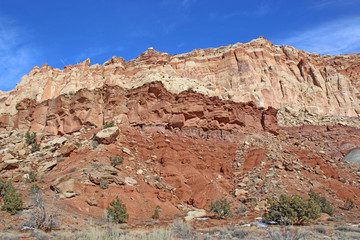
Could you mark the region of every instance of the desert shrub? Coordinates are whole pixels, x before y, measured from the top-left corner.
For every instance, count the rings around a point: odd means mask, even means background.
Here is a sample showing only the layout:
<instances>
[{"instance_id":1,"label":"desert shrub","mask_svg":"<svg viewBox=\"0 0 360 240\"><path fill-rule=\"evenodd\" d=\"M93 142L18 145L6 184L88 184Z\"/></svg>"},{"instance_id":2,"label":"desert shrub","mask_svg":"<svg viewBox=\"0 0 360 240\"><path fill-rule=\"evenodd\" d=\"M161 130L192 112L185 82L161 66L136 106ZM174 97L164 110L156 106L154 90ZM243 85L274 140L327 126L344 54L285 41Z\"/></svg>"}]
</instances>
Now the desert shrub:
<instances>
[{"instance_id":1,"label":"desert shrub","mask_svg":"<svg viewBox=\"0 0 360 240\"><path fill-rule=\"evenodd\" d=\"M92 143L92 147L94 151L95 150L99 144L100 143L96 140L95 139Z\"/></svg>"},{"instance_id":2,"label":"desert shrub","mask_svg":"<svg viewBox=\"0 0 360 240\"><path fill-rule=\"evenodd\" d=\"M170 223L170 228L174 236L181 239L191 239L194 235L193 231L192 233L192 228L190 224L181 220L176 220L176 221L171 224Z\"/></svg>"},{"instance_id":3,"label":"desert shrub","mask_svg":"<svg viewBox=\"0 0 360 240\"><path fill-rule=\"evenodd\" d=\"M12 181L11 180L7 181L0 178L0 196L3 197L8 190L12 188L13 188L12 183Z\"/></svg>"},{"instance_id":4,"label":"desert shrub","mask_svg":"<svg viewBox=\"0 0 360 240\"><path fill-rule=\"evenodd\" d=\"M109 123L107 122L106 121L103 127L103 129L110 128L110 127L114 127L114 122L113 121Z\"/></svg>"},{"instance_id":5,"label":"desert shrub","mask_svg":"<svg viewBox=\"0 0 360 240\"><path fill-rule=\"evenodd\" d=\"M17 213L19 211L23 209L23 202L21 196L21 194L16 192L15 188L11 187L12 188L7 189L5 193L2 198L3 200L3 204L2 209L8 212L13 215Z\"/></svg>"},{"instance_id":6,"label":"desert shrub","mask_svg":"<svg viewBox=\"0 0 360 240\"><path fill-rule=\"evenodd\" d=\"M233 238L239 239L243 239L248 236L249 232L247 231L241 230L242 229L238 230L234 230L231 234Z\"/></svg>"},{"instance_id":7,"label":"desert shrub","mask_svg":"<svg viewBox=\"0 0 360 240\"><path fill-rule=\"evenodd\" d=\"M308 199L304 199L297 195L293 196L281 195L278 201L272 199L268 199L268 211L262 215L265 222L274 221L278 223L286 225L289 224L295 224L299 225L305 222L319 218L321 214L321 210L320 205L316 204L314 200L310 198Z\"/></svg>"},{"instance_id":8,"label":"desert shrub","mask_svg":"<svg viewBox=\"0 0 360 240\"><path fill-rule=\"evenodd\" d=\"M107 208L107 214L111 221L117 223L122 223L129 219L129 214L127 213L127 209L125 204L117 197L116 196L116 200L111 201L108 207Z\"/></svg>"},{"instance_id":9,"label":"desert shrub","mask_svg":"<svg viewBox=\"0 0 360 240\"><path fill-rule=\"evenodd\" d=\"M160 217L160 211L159 207L156 207L154 211L154 214L152 215L152 219L159 219Z\"/></svg>"},{"instance_id":10,"label":"desert shrub","mask_svg":"<svg viewBox=\"0 0 360 240\"><path fill-rule=\"evenodd\" d=\"M353 199L347 198L344 205L344 209L349 210L353 209L355 206L354 202L351 200Z\"/></svg>"},{"instance_id":11,"label":"desert shrub","mask_svg":"<svg viewBox=\"0 0 360 240\"><path fill-rule=\"evenodd\" d=\"M172 232L170 230L158 229L150 233L148 238L146 239L153 240L167 240L172 239Z\"/></svg>"},{"instance_id":12,"label":"desert shrub","mask_svg":"<svg viewBox=\"0 0 360 240\"><path fill-rule=\"evenodd\" d=\"M34 184L30 187L29 191L31 196L32 195L35 194L39 191L40 191L40 187L35 184Z\"/></svg>"},{"instance_id":13,"label":"desert shrub","mask_svg":"<svg viewBox=\"0 0 360 240\"><path fill-rule=\"evenodd\" d=\"M31 183L37 181L37 174L35 172L31 171L28 173L28 178L26 180L27 183Z\"/></svg>"},{"instance_id":14,"label":"desert shrub","mask_svg":"<svg viewBox=\"0 0 360 240\"><path fill-rule=\"evenodd\" d=\"M3 202L2 209L8 212L13 215L15 214L23 208L23 202L21 196L21 194L16 192L15 188L13 187L12 182L11 180L6 181L2 179L0 179L0 195L2 198Z\"/></svg>"},{"instance_id":15,"label":"desert shrub","mask_svg":"<svg viewBox=\"0 0 360 240\"><path fill-rule=\"evenodd\" d=\"M220 199L214 202L211 202L210 207L210 211L214 213L216 217L221 218L230 217L232 216L231 207L231 202L224 198L222 199Z\"/></svg>"},{"instance_id":16,"label":"desert shrub","mask_svg":"<svg viewBox=\"0 0 360 240\"><path fill-rule=\"evenodd\" d=\"M310 199L312 199L315 203L319 205L321 209L321 212L326 213L331 216L333 216L334 212L334 210L331 203L328 201L327 201L325 197L321 197L320 195L316 193L311 189L308 194L309 194Z\"/></svg>"},{"instance_id":17,"label":"desert shrub","mask_svg":"<svg viewBox=\"0 0 360 240\"><path fill-rule=\"evenodd\" d=\"M114 167L118 165L123 163L124 159L121 155L120 157L118 154L114 157L115 158L109 157L111 166L115 166Z\"/></svg>"},{"instance_id":18,"label":"desert shrub","mask_svg":"<svg viewBox=\"0 0 360 240\"><path fill-rule=\"evenodd\" d=\"M289 227L282 227L280 231L278 230L267 229L267 235L270 240L301 240L305 238L309 235L310 235L310 232L298 232L297 230L293 231L291 231Z\"/></svg>"},{"instance_id":19,"label":"desert shrub","mask_svg":"<svg viewBox=\"0 0 360 240\"><path fill-rule=\"evenodd\" d=\"M35 132L29 133L31 132L26 132L25 135L25 141L26 145L30 145L34 143L36 138L36 134Z\"/></svg>"},{"instance_id":20,"label":"desert shrub","mask_svg":"<svg viewBox=\"0 0 360 240\"><path fill-rule=\"evenodd\" d=\"M40 151L40 144L39 144L35 142L34 144L33 142L30 152L33 153L39 151Z\"/></svg>"},{"instance_id":21,"label":"desert shrub","mask_svg":"<svg viewBox=\"0 0 360 240\"><path fill-rule=\"evenodd\" d=\"M247 210L248 212L248 207L246 205L242 205L238 207L235 207L235 214L238 216L242 217L246 216Z\"/></svg>"},{"instance_id":22,"label":"desert shrub","mask_svg":"<svg viewBox=\"0 0 360 240\"><path fill-rule=\"evenodd\" d=\"M326 229L322 227L315 227L314 226L313 231L321 234L326 234Z\"/></svg>"},{"instance_id":23,"label":"desert shrub","mask_svg":"<svg viewBox=\"0 0 360 240\"><path fill-rule=\"evenodd\" d=\"M107 189L108 187L108 183L109 185L108 181L104 180L105 181L101 181L100 184L100 188L103 189Z\"/></svg>"},{"instance_id":24,"label":"desert shrub","mask_svg":"<svg viewBox=\"0 0 360 240\"><path fill-rule=\"evenodd\" d=\"M36 192L32 192L31 196L31 200L32 204L30 213L29 214L30 217L28 219L23 225L27 227L33 227L31 228L41 229L45 231L51 231L57 223L58 217L59 217L57 208L56 210L55 207L55 202L57 198L57 195L55 194L52 201L52 205L48 211L43 200L41 191L37 190Z\"/></svg>"}]
</instances>

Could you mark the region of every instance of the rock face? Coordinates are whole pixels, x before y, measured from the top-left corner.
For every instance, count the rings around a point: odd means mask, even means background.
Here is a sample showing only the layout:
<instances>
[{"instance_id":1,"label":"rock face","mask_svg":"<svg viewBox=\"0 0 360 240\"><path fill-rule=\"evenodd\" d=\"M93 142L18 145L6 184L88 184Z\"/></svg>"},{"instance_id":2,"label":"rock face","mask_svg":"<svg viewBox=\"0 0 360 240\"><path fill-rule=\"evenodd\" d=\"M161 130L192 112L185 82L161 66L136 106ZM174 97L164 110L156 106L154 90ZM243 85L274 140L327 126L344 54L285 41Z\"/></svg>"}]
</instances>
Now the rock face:
<instances>
[{"instance_id":1,"label":"rock face","mask_svg":"<svg viewBox=\"0 0 360 240\"><path fill-rule=\"evenodd\" d=\"M65 93L72 95L77 91L84 88L92 89L101 88L105 85L112 86L116 85L128 89L140 86L147 82L161 81L170 92L175 93L190 89L208 96L217 96L223 99L230 99L236 102L244 102L253 101L257 106L280 108L288 106L295 110L306 110L313 113L349 116L357 116L360 111L359 105L360 75L360 55L356 54L335 56L312 54L295 49L289 46L277 46L261 37L248 43L243 44L239 43L219 48L203 49L195 50L189 53L174 55L158 52L150 48L135 59L128 62L121 58L114 57L101 66L97 64L90 66L90 60L71 66L66 66L63 70L52 68L47 65L33 68L29 74L23 77L20 84L12 91L0 93L0 113L13 115L27 106L53 98ZM71 124L64 124L64 131L76 131L79 127L78 122L70 120ZM178 116L173 116L173 124L182 124L183 119ZM0 119L1 124L11 121L7 115L2 115ZM23 104L15 105L25 99L28 99ZM98 113L92 113L93 117Z\"/></svg>"},{"instance_id":2,"label":"rock face","mask_svg":"<svg viewBox=\"0 0 360 240\"><path fill-rule=\"evenodd\" d=\"M62 95L54 99L48 100L36 105L29 105L25 108L18 111L16 115L12 116L14 124L4 128L28 128L30 125L30 131L42 132L46 135L57 135L70 134L87 126L101 126L106 122L117 121L124 125L137 126L145 128L173 129L171 128L189 129L194 128L205 131L217 131L220 136L223 131L259 131L264 129L275 134L278 127L276 117L277 110L273 108L266 110L256 107L253 102L245 103L237 103L229 101L222 101L217 97L207 97L190 90L177 94L173 94L167 91L161 82L152 82L135 89L127 91L117 86L109 87L93 90L82 89L70 98L68 95ZM118 127L112 127L103 130L96 134L96 139L101 143L110 144L119 134ZM28 100L25 100L18 105L26 105Z\"/></svg>"}]
</instances>

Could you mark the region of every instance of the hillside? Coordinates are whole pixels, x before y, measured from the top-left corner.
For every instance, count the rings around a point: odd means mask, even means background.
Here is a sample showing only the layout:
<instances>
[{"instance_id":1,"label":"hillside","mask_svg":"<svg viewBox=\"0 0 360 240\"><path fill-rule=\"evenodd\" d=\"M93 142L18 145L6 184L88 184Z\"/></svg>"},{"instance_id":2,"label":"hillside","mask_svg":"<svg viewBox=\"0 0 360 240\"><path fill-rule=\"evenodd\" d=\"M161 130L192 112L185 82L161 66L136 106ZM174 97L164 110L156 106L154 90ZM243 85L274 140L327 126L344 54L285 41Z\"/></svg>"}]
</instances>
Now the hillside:
<instances>
[{"instance_id":1,"label":"hillside","mask_svg":"<svg viewBox=\"0 0 360 240\"><path fill-rule=\"evenodd\" d=\"M276 46L261 37L248 43L203 50L173 56L150 49L134 60L127 62L120 58L113 58L102 65L90 65L89 61L59 70L45 65L41 68L35 67L13 91L1 93L0 140L0 174L3 179L12 179L25 200L25 214L30 203L28 176L30 172L36 173L36 184L41 188L46 202L50 203L54 193L61 195L56 205L61 211L61 227L83 229L91 219L101 220L108 204L117 196L127 205L130 216L128 223L131 227L146 226L157 206L161 208L161 221L168 222L195 211L202 216L211 216L209 203L225 197L233 202L233 207L247 209L246 214L237 216L234 221L251 221L265 212L267 198L276 198L283 194L298 194L306 198L311 188L334 204L335 214L353 221L360 212L360 168L342 160L351 150L360 148L359 107L359 54L335 56L322 56L301 51L288 46ZM26 144L25 134L34 131L40 151L33 151ZM26 218L24 213L12 216L0 213L10 217L5 220L4 229L10 224L18 224ZM343 208L347 198L351 198L356 206L351 212ZM118 155L124 158L123 164L112 166L111 159ZM110 185L103 189L99 185L105 180ZM110 122L114 126L106 127Z\"/></svg>"}]
</instances>

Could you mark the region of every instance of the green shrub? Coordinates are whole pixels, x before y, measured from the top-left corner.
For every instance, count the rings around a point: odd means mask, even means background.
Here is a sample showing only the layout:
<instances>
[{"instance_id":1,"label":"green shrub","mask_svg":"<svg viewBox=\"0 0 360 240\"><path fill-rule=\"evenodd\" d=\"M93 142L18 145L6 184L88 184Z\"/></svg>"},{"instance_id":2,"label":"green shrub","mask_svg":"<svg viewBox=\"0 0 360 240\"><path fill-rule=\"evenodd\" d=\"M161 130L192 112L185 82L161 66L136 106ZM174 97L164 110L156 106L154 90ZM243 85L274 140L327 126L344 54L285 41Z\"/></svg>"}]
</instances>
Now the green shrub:
<instances>
[{"instance_id":1,"label":"green shrub","mask_svg":"<svg viewBox=\"0 0 360 240\"><path fill-rule=\"evenodd\" d=\"M34 144L33 142L30 152L32 153L36 152L40 150L40 144L39 144L35 142Z\"/></svg>"},{"instance_id":2,"label":"green shrub","mask_svg":"<svg viewBox=\"0 0 360 240\"><path fill-rule=\"evenodd\" d=\"M28 178L26 180L27 183L31 183L37 181L37 173L36 173L32 171L31 170L28 174Z\"/></svg>"},{"instance_id":3,"label":"green shrub","mask_svg":"<svg viewBox=\"0 0 360 240\"><path fill-rule=\"evenodd\" d=\"M98 146L99 144L100 143L96 140L95 140L92 142L92 147L94 151Z\"/></svg>"},{"instance_id":4,"label":"green shrub","mask_svg":"<svg viewBox=\"0 0 360 240\"><path fill-rule=\"evenodd\" d=\"M115 158L109 157L111 166L115 166L114 167L118 165L123 163L124 159L121 155L120 157L118 154L114 157Z\"/></svg>"},{"instance_id":5,"label":"green shrub","mask_svg":"<svg viewBox=\"0 0 360 240\"><path fill-rule=\"evenodd\" d=\"M104 180L105 181L100 182L100 188L103 189L107 189L108 187L108 183L109 185L108 181Z\"/></svg>"},{"instance_id":6,"label":"green shrub","mask_svg":"<svg viewBox=\"0 0 360 240\"><path fill-rule=\"evenodd\" d=\"M354 202L351 200L353 199L347 198L344 205L344 209L349 210L353 209L355 206Z\"/></svg>"},{"instance_id":7,"label":"green shrub","mask_svg":"<svg viewBox=\"0 0 360 240\"><path fill-rule=\"evenodd\" d=\"M13 188L11 180L7 181L4 180L0 178L0 196L3 197L8 190L12 188Z\"/></svg>"},{"instance_id":8,"label":"green shrub","mask_svg":"<svg viewBox=\"0 0 360 240\"><path fill-rule=\"evenodd\" d=\"M26 132L25 135L25 141L26 145L30 145L34 143L36 138L36 134L35 132L29 133L31 132Z\"/></svg>"},{"instance_id":9,"label":"green shrub","mask_svg":"<svg viewBox=\"0 0 360 240\"><path fill-rule=\"evenodd\" d=\"M321 214L321 209L319 205L312 199L304 199L298 195L292 196L281 195L278 201L272 199L268 199L268 211L263 214L263 220L266 222L272 221L276 221L277 223L286 225L290 224L294 224L299 225L312 220L319 218Z\"/></svg>"},{"instance_id":10,"label":"green shrub","mask_svg":"<svg viewBox=\"0 0 360 240\"><path fill-rule=\"evenodd\" d=\"M15 188L12 185L12 184L11 180L7 181L0 179L0 194L2 198L3 202L2 209L8 212L13 215L15 214L23 208L23 202L21 196L21 194L16 192Z\"/></svg>"},{"instance_id":11,"label":"green shrub","mask_svg":"<svg viewBox=\"0 0 360 240\"><path fill-rule=\"evenodd\" d=\"M160 217L160 210L157 206L154 211L154 214L152 215L152 219L159 219Z\"/></svg>"},{"instance_id":12,"label":"green shrub","mask_svg":"<svg viewBox=\"0 0 360 240\"><path fill-rule=\"evenodd\" d=\"M211 203L210 206L210 211L214 213L216 217L221 218L230 217L232 216L231 207L232 202L228 201L226 200L228 199L220 199L216 201Z\"/></svg>"},{"instance_id":13,"label":"green shrub","mask_svg":"<svg viewBox=\"0 0 360 240\"><path fill-rule=\"evenodd\" d=\"M334 212L334 210L331 203L327 201L325 197L321 197L319 194L315 193L313 189L311 189L308 194L309 194L310 199L312 199L315 203L319 205L321 209L321 212L326 213L331 216L333 216Z\"/></svg>"},{"instance_id":14,"label":"green shrub","mask_svg":"<svg viewBox=\"0 0 360 240\"><path fill-rule=\"evenodd\" d=\"M116 196L116 200L111 201L109 206L107 208L107 214L111 221L117 223L122 223L129 219L129 214L127 213L127 209L125 204L117 197Z\"/></svg>"},{"instance_id":15,"label":"green shrub","mask_svg":"<svg viewBox=\"0 0 360 240\"><path fill-rule=\"evenodd\" d=\"M110 127L114 127L114 122L110 122L110 123L105 122L104 127L103 125L103 129L110 128Z\"/></svg>"}]
</instances>

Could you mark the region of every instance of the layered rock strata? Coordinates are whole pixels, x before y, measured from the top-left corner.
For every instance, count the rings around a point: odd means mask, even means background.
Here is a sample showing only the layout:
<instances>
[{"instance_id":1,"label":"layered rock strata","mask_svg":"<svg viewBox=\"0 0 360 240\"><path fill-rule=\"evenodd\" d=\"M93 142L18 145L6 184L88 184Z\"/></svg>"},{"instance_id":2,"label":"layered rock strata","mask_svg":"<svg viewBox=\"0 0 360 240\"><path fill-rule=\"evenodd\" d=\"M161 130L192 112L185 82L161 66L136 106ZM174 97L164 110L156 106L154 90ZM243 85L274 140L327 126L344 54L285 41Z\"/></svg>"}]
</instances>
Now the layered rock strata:
<instances>
[{"instance_id":1,"label":"layered rock strata","mask_svg":"<svg viewBox=\"0 0 360 240\"><path fill-rule=\"evenodd\" d=\"M93 89L100 88L105 85L112 86L116 85L129 89L140 86L148 82L161 81L170 92L177 93L190 89L208 96L217 96L223 99L230 99L236 102L244 102L253 101L256 105L267 108L269 105L275 108L290 107L295 110L306 110L312 113L348 116L357 116L360 111L359 100L360 55L356 54L333 56L328 55L322 56L318 54L304 52L289 46L277 46L261 37L248 43L239 43L219 48L201 49L195 50L189 53L174 55L158 52L151 48L133 60L127 62L123 59L115 57L101 65L90 65L90 59L79 64L66 66L63 70L52 68L47 65L33 68L28 75L24 76L14 90L0 93L0 113L7 113L13 115L17 112L15 105L26 98L39 102L54 98L65 93L73 93L84 88Z\"/></svg>"}]
</instances>

